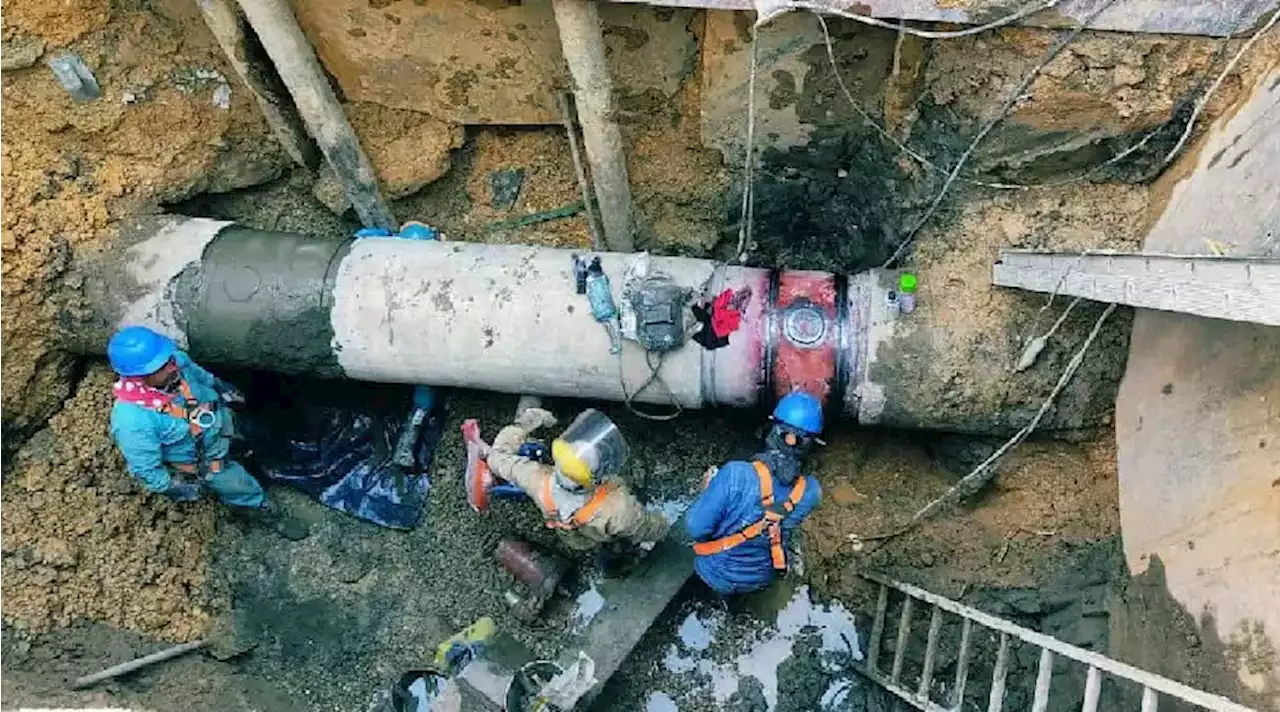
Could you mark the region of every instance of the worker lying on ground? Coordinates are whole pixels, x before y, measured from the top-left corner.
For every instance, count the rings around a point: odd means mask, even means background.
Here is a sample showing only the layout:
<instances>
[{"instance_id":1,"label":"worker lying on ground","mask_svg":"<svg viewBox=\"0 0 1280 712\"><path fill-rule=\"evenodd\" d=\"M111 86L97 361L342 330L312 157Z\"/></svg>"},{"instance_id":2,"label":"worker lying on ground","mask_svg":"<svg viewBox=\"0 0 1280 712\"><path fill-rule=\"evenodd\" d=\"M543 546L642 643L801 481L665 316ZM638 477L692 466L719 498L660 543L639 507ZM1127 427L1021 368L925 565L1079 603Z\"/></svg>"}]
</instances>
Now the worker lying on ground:
<instances>
[{"instance_id":1,"label":"worker lying on ground","mask_svg":"<svg viewBox=\"0 0 1280 712\"><path fill-rule=\"evenodd\" d=\"M800 473L803 462L824 428L821 403L809 394L795 391L780 400L771 418L773 423L765 439L765 450L749 461L732 461L708 471L705 489L686 513L686 526L694 542L695 572L720 595L740 594L765 589L777 574L790 570L802 575L802 564L791 533L818 504L822 493L816 478Z\"/></svg>"},{"instance_id":2,"label":"worker lying on ground","mask_svg":"<svg viewBox=\"0 0 1280 712\"><path fill-rule=\"evenodd\" d=\"M494 476L513 483L530 496L542 512L547 526L559 531L566 546L581 551L595 549L600 555L602 569L609 575L619 575L635 558L637 546L662 540L670 524L661 514L647 511L617 476L621 473L627 454L626 444L616 426L607 416L591 408L581 413L551 445L554 467L520 456L517 452L532 432L555 424L556 420L550 412L539 408L528 408L519 413L515 423L503 429L492 444L486 461Z\"/></svg>"},{"instance_id":3,"label":"worker lying on ground","mask_svg":"<svg viewBox=\"0 0 1280 712\"><path fill-rule=\"evenodd\" d=\"M131 471L149 490L181 502L198 500L202 486L212 491L223 503L266 516L277 530L291 539L306 536L305 526L268 506L264 489L240 464L228 458L235 425L230 405L245 402L239 391L196 364L169 339L145 327L133 326L120 329L110 340L107 351L110 363L120 377L114 386L115 401L111 414L111 432Z\"/></svg>"}]
</instances>

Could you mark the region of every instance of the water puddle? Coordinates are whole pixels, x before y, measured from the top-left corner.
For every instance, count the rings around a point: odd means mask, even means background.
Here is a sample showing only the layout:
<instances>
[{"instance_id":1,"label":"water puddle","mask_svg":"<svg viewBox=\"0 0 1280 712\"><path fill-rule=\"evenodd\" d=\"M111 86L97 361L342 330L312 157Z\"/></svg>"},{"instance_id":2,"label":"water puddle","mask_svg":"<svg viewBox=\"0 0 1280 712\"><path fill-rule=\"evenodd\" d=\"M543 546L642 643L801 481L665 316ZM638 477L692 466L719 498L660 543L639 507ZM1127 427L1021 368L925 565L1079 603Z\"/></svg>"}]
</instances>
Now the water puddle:
<instances>
[{"instance_id":1,"label":"water puddle","mask_svg":"<svg viewBox=\"0 0 1280 712\"><path fill-rule=\"evenodd\" d=\"M853 613L837 600L824 605L813 601L807 586L797 587L779 608L775 606L772 618L765 616L762 621L773 626L746 631L741 641L731 641L730 645L715 645L729 635L729 614L711 604L702 605L684 618L677 630L679 641L669 645L662 662L665 669L674 675L691 675L708 679L715 702L724 705L735 693L745 692L743 681L750 677L757 681L768 710L775 710L779 700L779 667L792 658L798 642L805 641L810 658L817 663L815 673L834 678L821 698L821 710L842 710L850 701L850 694L857 684L850 669L851 663L863 659Z\"/></svg>"},{"instance_id":2,"label":"water puddle","mask_svg":"<svg viewBox=\"0 0 1280 712\"><path fill-rule=\"evenodd\" d=\"M686 496L674 499L657 501L648 503L645 507L647 511L659 513L666 518L669 523L674 525L684 513L692 504L694 498Z\"/></svg>"},{"instance_id":3,"label":"water puddle","mask_svg":"<svg viewBox=\"0 0 1280 712\"><path fill-rule=\"evenodd\" d=\"M578 595L573 605L572 617L574 629L580 631L590 624L595 617L604 609L606 602L593 580L587 590Z\"/></svg>"},{"instance_id":4,"label":"water puddle","mask_svg":"<svg viewBox=\"0 0 1280 712\"><path fill-rule=\"evenodd\" d=\"M651 692L646 702L645 712L679 712L679 708L673 698L666 693L661 691Z\"/></svg>"}]
</instances>

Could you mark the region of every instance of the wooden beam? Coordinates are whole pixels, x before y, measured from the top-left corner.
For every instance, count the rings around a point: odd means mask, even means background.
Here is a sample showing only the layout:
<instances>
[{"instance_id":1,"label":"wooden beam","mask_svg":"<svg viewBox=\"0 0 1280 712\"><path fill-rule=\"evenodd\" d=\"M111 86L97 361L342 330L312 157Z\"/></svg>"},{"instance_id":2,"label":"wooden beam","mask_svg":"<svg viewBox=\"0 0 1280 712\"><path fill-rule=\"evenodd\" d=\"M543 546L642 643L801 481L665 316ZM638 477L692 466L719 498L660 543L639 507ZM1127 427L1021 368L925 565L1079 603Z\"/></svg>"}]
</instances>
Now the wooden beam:
<instances>
[{"instance_id":1,"label":"wooden beam","mask_svg":"<svg viewBox=\"0 0 1280 712\"><path fill-rule=\"evenodd\" d=\"M275 81L264 61L256 61L249 55L247 39L234 0L198 0L198 5L207 25L226 56L229 63L257 102L265 120L281 145L295 163L312 169L316 164L318 155L284 89Z\"/></svg>"},{"instance_id":2,"label":"wooden beam","mask_svg":"<svg viewBox=\"0 0 1280 712\"><path fill-rule=\"evenodd\" d=\"M1077 254L1018 250L1005 250L993 267L993 284L1046 293L1054 293L1135 307L1276 326L1280 324L1280 259L1267 258L1106 252Z\"/></svg>"},{"instance_id":3,"label":"wooden beam","mask_svg":"<svg viewBox=\"0 0 1280 712\"><path fill-rule=\"evenodd\" d=\"M616 122L611 79L607 66L601 21L595 0L551 0L564 54L575 86L574 95L607 249L618 252L631 252L634 248L634 222L627 167L620 131Z\"/></svg>"},{"instance_id":4,"label":"wooden beam","mask_svg":"<svg viewBox=\"0 0 1280 712\"><path fill-rule=\"evenodd\" d=\"M378 186L373 166L364 152L309 42L303 33L286 0L239 0L239 5L292 97L298 112L328 163L340 180L364 226L397 229L398 225Z\"/></svg>"}]
</instances>

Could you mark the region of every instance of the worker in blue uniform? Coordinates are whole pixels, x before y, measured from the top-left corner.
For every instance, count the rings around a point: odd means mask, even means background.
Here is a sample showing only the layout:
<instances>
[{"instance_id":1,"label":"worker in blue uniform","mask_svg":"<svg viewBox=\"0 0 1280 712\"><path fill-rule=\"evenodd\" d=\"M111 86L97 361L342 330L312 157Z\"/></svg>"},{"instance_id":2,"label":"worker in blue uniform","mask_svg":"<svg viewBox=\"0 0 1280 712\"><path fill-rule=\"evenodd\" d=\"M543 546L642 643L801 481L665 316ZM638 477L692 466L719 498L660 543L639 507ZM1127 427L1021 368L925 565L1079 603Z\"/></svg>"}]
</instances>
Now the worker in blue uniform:
<instances>
[{"instance_id":1,"label":"worker in blue uniform","mask_svg":"<svg viewBox=\"0 0 1280 712\"><path fill-rule=\"evenodd\" d=\"M228 456L236 426L231 406L244 403L244 397L234 386L218 378L191 360L172 340L146 327L130 326L120 329L108 343L108 359L120 378L112 388L116 399L111 412L111 432L131 472L149 490L179 502L196 501L205 488L226 504L264 515L281 533L291 538L306 536L304 524L280 516L268 503L264 488L240 464Z\"/></svg>"},{"instance_id":2,"label":"worker in blue uniform","mask_svg":"<svg viewBox=\"0 0 1280 712\"><path fill-rule=\"evenodd\" d=\"M801 563L793 531L821 501L821 489L817 479L800 471L806 457L820 440L824 417L820 401L811 394L795 391L780 399L774 411L764 450L748 461L732 461L708 471L704 490L687 512L686 526L694 542L695 570L699 577L720 595L744 594L769 587L776 575L790 571L802 574Z\"/></svg>"}]
</instances>

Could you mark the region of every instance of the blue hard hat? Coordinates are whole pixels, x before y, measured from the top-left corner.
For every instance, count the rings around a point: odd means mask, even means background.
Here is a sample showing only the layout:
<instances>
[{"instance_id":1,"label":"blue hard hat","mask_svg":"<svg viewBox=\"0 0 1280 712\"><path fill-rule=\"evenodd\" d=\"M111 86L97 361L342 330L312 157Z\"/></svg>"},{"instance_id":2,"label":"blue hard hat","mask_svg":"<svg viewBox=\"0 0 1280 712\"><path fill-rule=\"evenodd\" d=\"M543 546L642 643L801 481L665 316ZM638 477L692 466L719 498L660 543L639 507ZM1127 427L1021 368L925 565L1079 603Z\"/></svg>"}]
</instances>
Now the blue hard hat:
<instances>
[{"instance_id":1,"label":"blue hard hat","mask_svg":"<svg viewBox=\"0 0 1280 712\"><path fill-rule=\"evenodd\" d=\"M801 391L795 391L781 398L773 411L773 419L778 422L783 423L813 436L821 434L824 423L823 407L820 401L812 395Z\"/></svg>"},{"instance_id":2,"label":"blue hard hat","mask_svg":"<svg viewBox=\"0 0 1280 712\"><path fill-rule=\"evenodd\" d=\"M119 375L129 377L150 375L160 370L173 357L177 350L176 344L170 339L148 328L140 326L129 326L121 329L112 336L107 346L107 356L112 367Z\"/></svg>"}]
</instances>

